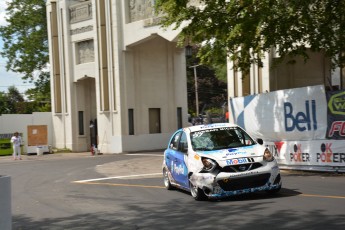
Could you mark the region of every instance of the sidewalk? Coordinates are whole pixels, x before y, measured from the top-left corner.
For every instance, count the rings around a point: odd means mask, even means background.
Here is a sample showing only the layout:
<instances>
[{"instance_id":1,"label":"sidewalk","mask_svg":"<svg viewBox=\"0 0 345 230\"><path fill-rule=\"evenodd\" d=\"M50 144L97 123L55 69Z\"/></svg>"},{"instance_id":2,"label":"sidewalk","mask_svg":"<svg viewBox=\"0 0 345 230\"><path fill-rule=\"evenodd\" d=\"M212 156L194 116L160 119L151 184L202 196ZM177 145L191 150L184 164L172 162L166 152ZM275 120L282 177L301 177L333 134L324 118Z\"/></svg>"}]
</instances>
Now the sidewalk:
<instances>
[{"instance_id":1,"label":"sidewalk","mask_svg":"<svg viewBox=\"0 0 345 230\"><path fill-rule=\"evenodd\" d=\"M49 153L41 155L32 154L28 155L24 154L21 155L22 160L14 160L12 155L10 156L0 156L0 163L5 162L23 161L38 160L60 159L67 158L75 158L85 156L90 156L91 158L91 153L89 152L82 152L78 153L73 152L69 153L55 153L49 154Z\"/></svg>"},{"instance_id":2,"label":"sidewalk","mask_svg":"<svg viewBox=\"0 0 345 230\"><path fill-rule=\"evenodd\" d=\"M92 158L96 157L109 156L114 156L115 159L116 156L126 154L135 156L138 155L143 157L135 157L130 159L122 160L116 160L112 158L109 158L109 162L99 165L95 169L95 171L106 176L120 176L140 174L154 174L162 172L163 153L159 151L151 151L147 152L133 153L109 154L91 155L91 152L80 152L62 153L58 153L38 155L22 155L22 160L13 160L13 156L0 156L0 165L1 163L33 161L60 160L58 159L70 159L84 157L82 158L88 157Z\"/></svg>"}]
</instances>

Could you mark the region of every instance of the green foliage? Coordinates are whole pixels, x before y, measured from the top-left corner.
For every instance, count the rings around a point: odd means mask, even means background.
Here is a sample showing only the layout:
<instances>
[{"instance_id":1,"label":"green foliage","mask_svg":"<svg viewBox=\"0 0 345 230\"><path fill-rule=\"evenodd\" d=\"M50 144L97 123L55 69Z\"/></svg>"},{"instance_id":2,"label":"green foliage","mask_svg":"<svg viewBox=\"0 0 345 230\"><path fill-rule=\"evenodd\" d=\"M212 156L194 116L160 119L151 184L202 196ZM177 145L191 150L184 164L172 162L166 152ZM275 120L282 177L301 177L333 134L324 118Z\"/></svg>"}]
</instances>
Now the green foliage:
<instances>
[{"instance_id":1,"label":"green foliage","mask_svg":"<svg viewBox=\"0 0 345 230\"><path fill-rule=\"evenodd\" d=\"M215 73L215 75L217 78L219 80L226 83L227 81L227 67L226 63L222 64L214 64L212 68L214 69Z\"/></svg>"},{"instance_id":2,"label":"green foliage","mask_svg":"<svg viewBox=\"0 0 345 230\"><path fill-rule=\"evenodd\" d=\"M0 95L0 113L30 113L40 111L50 111L50 77L48 72L43 71L49 61L48 42L46 8L46 0L13 0L7 3L6 14L6 19L7 25L0 27L0 35L4 42L4 46L2 51L0 51L0 55L7 58L6 69L23 75L22 79L35 83L35 88L31 89L26 92L30 101L18 100L9 92L10 96L7 97L11 101L6 101L4 94ZM6 104L7 110L2 107Z\"/></svg>"},{"instance_id":3,"label":"green foliage","mask_svg":"<svg viewBox=\"0 0 345 230\"><path fill-rule=\"evenodd\" d=\"M272 48L282 57L291 56L303 56L307 61L308 57L306 52L308 47L313 51L322 51L333 59L333 67L338 66L342 67L345 63L344 49L345 25L345 1L339 0L293 0L289 1L283 0L226 0L200 1L201 7L190 4L188 0L156 0L156 9L163 18L161 24L165 27L173 25L175 29L182 28L180 43L190 39L194 44L201 44L198 56L202 63L222 62L227 57L235 63L233 68L248 72L251 63L256 63L262 67L262 59L265 52L271 52Z\"/></svg>"},{"instance_id":4,"label":"green foliage","mask_svg":"<svg viewBox=\"0 0 345 230\"><path fill-rule=\"evenodd\" d=\"M11 70L14 72L24 74L24 79L33 79L35 71L43 69L49 61L48 52L47 31L46 8L46 4L45 0L13 0L8 3L6 10L7 16L6 20L8 24L0 27L0 35L4 42L4 46L0 54L8 59L6 66L7 70Z\"/></svg>"},{"instance_id":5,"label":"green foliage","mask_svg":"<svg viewBox=\"0 0 345 230\"><path fill-rule=\"evenodd\" d=\"M227 86L226 81L219 80L215 73L214 69L204 65L201 65L196 67L198 90L199 109L199 113L204 113L208 110L212 108L220 108L227 100ZM196 112L195 87L194 68L189 67L193 65L188 65L187 70L187 79L188 101L189 113L194 117ZM187 60L187 64L196 62L192 57L190 60Z\"/></svg>"},{"instance_id":6,"label":"green foliage","mask_svg":"<svg viewBox=\"0 0 345 230\"><path fill-rule=\"evenodd\" d=\"M10 104L6 93L0 91L0 115L3 114L7 114L11 113L9 105Z\"/></svg>"},{"instance_id":7,"label":"green foliage","mask_svg":"<svg viewBox=\"0 0 345 230\"><path fill-rule=\"evenodd\" d=\"M39 78L35 83L35 88L27 90L25 95L28 95L28 99L34 103L37 112L47 112L51 111L51 106L50 81L49 76L44 76L46 75L44 74L49 75L48 73L44 73L39 76Z\"/></svg>"},{"instance_id":8,"label":"green foliage","mask_svg":"<svg viewBox=\"0 0 345 230\"><path fill-rule=\"evenodd\" d=\"M12 86L8 88L8 92L7 93L3 92L0 91L0 115L3 114L30 114L34 112L47 112L51 110L50 105L50 101L38 100L40 99L35 96L40 95L40 93L34 93L33 95L35 99L35 100L30 101L26 101L23 96L18 90L15 86ZM37 89L33 89L31 90L35 90ZM49 85L49 80L48 83Z\"/></svg>"},{"instance_id":9,"label":"green foliage","mask_svg":"<svg viewBox=\"0 0 345 230\"><path fill-rule=\"evenodd\" d=\"M24 98L23 97L20 93L16 87L12 86L8 88L8 93L0 92L0 114L11 114L20 113L22 106L24 102Z\"/></svg>"}]
</instances>

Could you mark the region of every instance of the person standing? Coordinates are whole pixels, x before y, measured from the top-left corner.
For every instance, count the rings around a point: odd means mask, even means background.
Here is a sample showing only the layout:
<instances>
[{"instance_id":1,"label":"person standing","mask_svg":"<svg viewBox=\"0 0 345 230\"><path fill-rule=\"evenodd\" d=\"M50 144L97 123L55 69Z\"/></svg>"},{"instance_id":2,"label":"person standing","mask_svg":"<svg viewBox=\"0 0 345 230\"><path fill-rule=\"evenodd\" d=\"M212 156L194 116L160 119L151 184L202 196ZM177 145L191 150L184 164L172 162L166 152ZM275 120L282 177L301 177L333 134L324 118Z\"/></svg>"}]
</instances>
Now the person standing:
<instances>
[{"instance_id":1,"label":"person standing","mask_svg":"<svg viewBox=\"0 0 345 230\"><path fill-rule=\"evenodd\" d=\"M21 145L22 141L21 137L17 131L16 133L15 131L14 136L12 136L11 141L13 145L13 156L14 160L18 159L22 160L21 155Z\"/></svg>"}]
</instances>

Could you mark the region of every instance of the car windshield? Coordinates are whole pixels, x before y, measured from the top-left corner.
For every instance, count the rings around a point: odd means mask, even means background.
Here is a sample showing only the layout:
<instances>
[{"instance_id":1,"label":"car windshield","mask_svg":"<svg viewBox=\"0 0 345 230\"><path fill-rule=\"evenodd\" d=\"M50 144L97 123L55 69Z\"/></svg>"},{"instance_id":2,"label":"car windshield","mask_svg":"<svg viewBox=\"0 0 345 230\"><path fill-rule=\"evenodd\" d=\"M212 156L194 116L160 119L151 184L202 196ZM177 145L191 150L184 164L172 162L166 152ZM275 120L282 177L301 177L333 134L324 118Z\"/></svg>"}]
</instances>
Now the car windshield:
<instances>
[{"instance_id":1,"label":"car windshield","mask_svg":"<svg viewBox=\"0 0 345 230\"><path fill-rule=\"evenodd\" d=\"M216 150L230 148L234 148L246 146L255 144L254 140L246 133L241 129L237 127L226 127L222 128L217 128L192 132L191 135L191 141L193 150L198 151L196 150L207 151Z\"/></svg>"}]
</instances>

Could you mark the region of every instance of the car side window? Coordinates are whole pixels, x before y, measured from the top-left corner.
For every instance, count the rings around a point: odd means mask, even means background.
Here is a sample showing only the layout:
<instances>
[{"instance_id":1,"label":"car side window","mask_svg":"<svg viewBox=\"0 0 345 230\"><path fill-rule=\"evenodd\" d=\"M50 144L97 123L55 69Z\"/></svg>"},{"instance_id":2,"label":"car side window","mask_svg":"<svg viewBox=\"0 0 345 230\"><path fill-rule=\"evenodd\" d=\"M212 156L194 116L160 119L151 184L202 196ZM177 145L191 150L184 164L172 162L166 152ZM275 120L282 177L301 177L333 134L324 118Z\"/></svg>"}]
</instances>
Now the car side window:
<instances>
[{"instance_id":1,"label":"car side window","mask_svg":"<svg viewBox=\"0 0 345 230\"><path fill-rule=\"evenodd\" d=\"M182 133L182 131L177 133L176 133L172 139L169 146L170 146L171 149L178 150L179 146L179 140Z\"/></svg>"},{"instance_id":2,"label":"car side window","mask_svg":"<svg viewBox=\"0 0 345 230\"><path fill-rule=\"evenodd\" d=\"M249 137L249 135L241 131L237 130L236 131L236 132L241 141L243 145L253 145L254 143L252 139L252 138Z\"/></svg>"},{"instance_id":3,"label":"car side window","mask_svg":"<svg viewBox=\"0 0 345 230\"><path fill-rule=\"evenodd\" d=\"M179 146L179 151L186 153L188 149L187 134L186 136L185 132L182 132L182 135L180 139Z\"/></svg>"}]
</instances>

